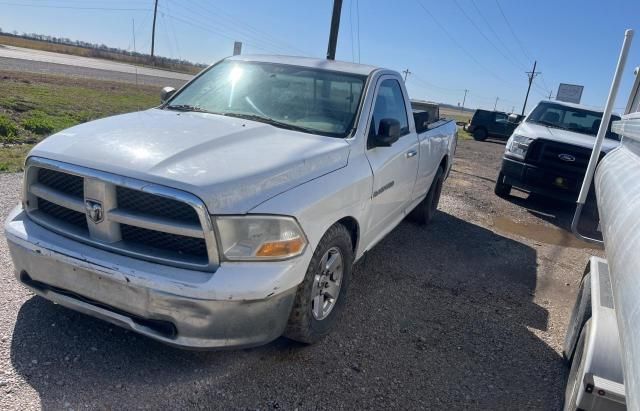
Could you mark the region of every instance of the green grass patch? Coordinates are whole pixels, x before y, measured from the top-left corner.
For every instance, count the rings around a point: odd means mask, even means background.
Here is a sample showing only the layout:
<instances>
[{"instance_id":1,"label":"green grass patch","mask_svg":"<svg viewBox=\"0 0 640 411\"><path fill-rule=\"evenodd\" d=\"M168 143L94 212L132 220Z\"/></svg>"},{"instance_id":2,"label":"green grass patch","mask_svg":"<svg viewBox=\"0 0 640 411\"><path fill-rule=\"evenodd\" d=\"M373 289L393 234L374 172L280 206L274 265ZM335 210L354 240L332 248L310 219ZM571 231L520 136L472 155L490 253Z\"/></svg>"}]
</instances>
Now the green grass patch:
<instances>
[{"instance_id":1,"label":"green grass patch","mask_svg":"<svg viewBox=\"0 0 640 411\"><path fill-rule=\"evenodd\" d=\"M458 127L458 139L461 140L473 140L473 136L470 133L463 129L463 127L459 126Z\"/></svg>"},{"instance_id":2,"label":"green grass patch","mask_svg":"<svg viewBox=\"0 0 640 411\"><path fill-rule=\"evenodd\" d=\"M33 110L23 119L21 124L24 129L32 132L38 135L47 135L75 125L79 123L79 121L71 116L65 114L56 116L48 114L38 110Z\"/></svg>"},{"instance_id":3,"label":"green grass patch","mask_svg":"<svg viewBox=\"0 0 640 411\"><path fill-rule=\"evenodd\" d=\"M17 137L18 132L18 128L12 119L11 119L5 115L0 115L0 142L5 143L10 143L14 141Z\"/></svg>"},{"instance_id":4,"label":"green grass patch","mask_svg":"<svg viewBox=\"0 0 640 411\"><path fill-rule=\"evenodd\" d=\"M0 98L0 171L16 171L21 168L23 159L28 150L20 145L29 147L52 134L77 124L113 115L146 109L159 104L159 89L155 87L140 86L124 83L72 78L60 76L0 71L0 80L2 91Z\"/></svg>"},{"instance_id":5,"label":"green grass patch","mask_svg":"<svg viewBox=\"0 0 640 411\"><path fill-rule=\"evenodd\" d=\"M23 171L23 169L25 158L29 151L34 146L27 144L17 145L0 147L0 172L18 172Z\"/></svg>"}]
</instances>

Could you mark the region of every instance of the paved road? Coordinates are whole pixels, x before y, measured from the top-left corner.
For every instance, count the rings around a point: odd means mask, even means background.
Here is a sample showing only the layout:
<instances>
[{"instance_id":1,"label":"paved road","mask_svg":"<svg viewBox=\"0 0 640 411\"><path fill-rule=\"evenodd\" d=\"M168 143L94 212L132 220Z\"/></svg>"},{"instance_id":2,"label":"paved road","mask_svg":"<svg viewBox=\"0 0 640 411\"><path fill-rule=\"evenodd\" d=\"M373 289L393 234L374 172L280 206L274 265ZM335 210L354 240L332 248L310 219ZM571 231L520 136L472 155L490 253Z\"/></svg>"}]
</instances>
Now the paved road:
<instances>
[{"instance_id":1,"label":"paved road","mask_svg":"<svg viewBox=\"0 0 640 411\"><path fill-rule=\"evenodd\" d=\"M569 312L587 256L596 251L580 248L585 244L571 242L562 229L569 225L571 210L519 194L506 201L493 195L492 190L503 145L489 140L485 142L461 141L453 170L444 188L440 211L431 225L425 228L405 221L357 264L343 317L333 333L315 346L300 346L283 338L261 348L220 352L193 352L177 350L55 305L26 291L14 279L5 241L0 242L0 409L133 409L137 408L320 409L401 408L406 409L560 409L567 370L559 355ZM0 218L4 219L10 208L17 202L21 186L21 175L0 173Z\"/></svg>"},{"instance_id":2,"label":"paved road","mask_svg":"<svg viewBox=\"0 0 640 411\"><path fill-rule=\"evenodd\" d=\"M54 74L96 79L120 81L150 85L163 86L167 85L178 87L190 79L191 75L149 68L139 67L133 65L105 60L82 57L0 45L0 70L13 70L47 74Z\"/></svg>"}]
</instances>

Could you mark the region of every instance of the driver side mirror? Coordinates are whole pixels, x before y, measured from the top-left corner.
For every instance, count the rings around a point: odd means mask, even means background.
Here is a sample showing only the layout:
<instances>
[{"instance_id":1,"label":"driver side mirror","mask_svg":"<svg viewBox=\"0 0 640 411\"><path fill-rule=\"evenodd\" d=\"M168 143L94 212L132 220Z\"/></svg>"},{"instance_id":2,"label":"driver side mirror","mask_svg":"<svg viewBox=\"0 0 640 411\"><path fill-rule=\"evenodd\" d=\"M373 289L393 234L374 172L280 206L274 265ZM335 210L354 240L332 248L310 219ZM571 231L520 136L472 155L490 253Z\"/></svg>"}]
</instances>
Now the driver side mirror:
<instances>
[{"instance_id":1,"label":"driver side mirror","mask_svg":"<svg viewBox=\"0 0 640 411\"><path fill-rule=\"evenodd\" d=\"M166 87L162 88L160 96L162 104L166 103L176 91L176 89L172 87Z\"/></svg>"},{"instance_id":2,"label":"driver side mirror","mask_svg":"<svg viewBox=\"0 0 640 411\"><path fill-rule=\"evenodd\" d=\"M508 122L513 123L518 123L518 115L516 114L510 114L508 117Z\"/></svg>"},{"instance_id":3,"label":"driver side mirror","mask_svg":"<svg viewBox=\"0 0 640 411\"><path fill-rule=\"evenodd\" d=\"M380 121L379 128L373 139L372 146L375 147L390 147L394 143L400 138L401 128L400 123L398 120L390 118L385 118Z\"/></svg>"}]
</instances>

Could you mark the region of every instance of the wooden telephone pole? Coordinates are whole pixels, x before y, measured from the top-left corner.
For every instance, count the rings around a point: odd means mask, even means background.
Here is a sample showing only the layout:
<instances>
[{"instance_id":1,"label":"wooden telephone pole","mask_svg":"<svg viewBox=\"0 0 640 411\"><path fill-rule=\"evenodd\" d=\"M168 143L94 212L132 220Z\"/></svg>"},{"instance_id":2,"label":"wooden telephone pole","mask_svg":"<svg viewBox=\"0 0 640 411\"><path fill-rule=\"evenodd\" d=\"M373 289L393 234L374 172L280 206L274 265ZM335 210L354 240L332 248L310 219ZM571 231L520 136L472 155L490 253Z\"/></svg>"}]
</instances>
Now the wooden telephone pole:
<instances>
[{"instance_id":1,"label":"wooden telephone pole","mask_svg":"<svg viewBox=\"0 0 640 411\"><path fill-rule=\"evenodd\" d=\"M329 40L327 52L326 57L329 60L335 60L336 48L338 36L342 4L342 0L334 0L332 18L331 23Z\"/></svg>"},{"instance_id":2,"label":"wooden telephone pole","mask_svg":"<svg viewBox=\"0 0 640 411\"><path fill-rule=\"evenodd\" d=\"M537 61L534 61L533 69L531 72L527 72L528 78L529 80L528 87L526 95L521 114L524 116L528 98L533 80L534 79L536 75L541 74L540 72L536 72L536 67Z\"/></svg>"},{"instance_id":3,"label":"wooden telephone pole","mask_svg":"<svg viewBox=\"0 0 640 411\"><path fill-rule=\"evenodd\" d=\"M155 0L154 10L153 23L152 29L151 50L151 60L153 63L155 59L154 56L155 38L156 24L157 10L158 4L158 0Z\"/></svg>"}]
</instances>

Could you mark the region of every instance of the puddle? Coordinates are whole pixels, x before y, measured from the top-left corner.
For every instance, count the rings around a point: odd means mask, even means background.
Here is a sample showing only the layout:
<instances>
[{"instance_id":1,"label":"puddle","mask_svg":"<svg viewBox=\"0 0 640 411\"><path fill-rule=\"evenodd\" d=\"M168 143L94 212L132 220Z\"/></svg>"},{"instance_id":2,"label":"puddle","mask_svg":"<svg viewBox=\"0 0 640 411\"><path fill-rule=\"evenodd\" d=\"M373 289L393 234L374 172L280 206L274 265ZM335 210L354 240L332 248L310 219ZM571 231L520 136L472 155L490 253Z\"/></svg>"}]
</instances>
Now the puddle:
<instances>
[{"instance_id":1,"label":"puddle","mask_svg":"<svg viewBox=\"0 0 640 411\"><path fill-rule=\"evenodd\" d=\"M495 229L503 232L517 235L539 242L566 247L585 249L601 249L598 245L585 242L578 239L571 233L560 228L547 226L539 224L523 223L516 222L506 217L496 217L493 221Z\"/></svg>"}]
</instances>

